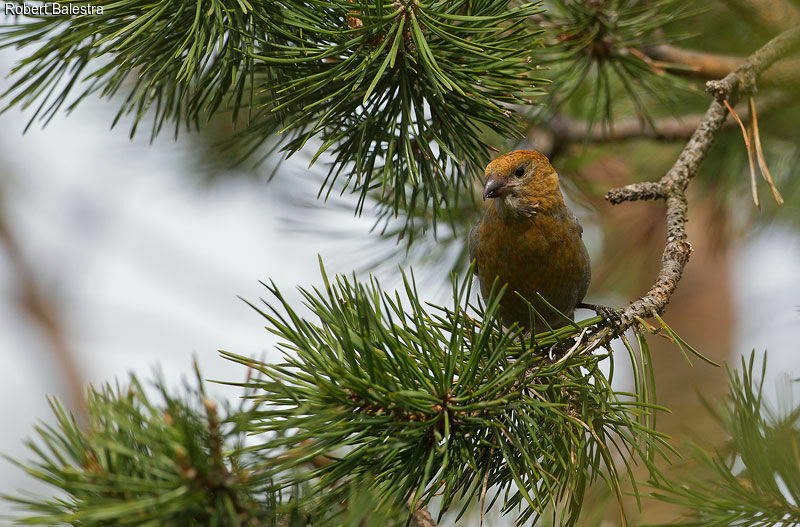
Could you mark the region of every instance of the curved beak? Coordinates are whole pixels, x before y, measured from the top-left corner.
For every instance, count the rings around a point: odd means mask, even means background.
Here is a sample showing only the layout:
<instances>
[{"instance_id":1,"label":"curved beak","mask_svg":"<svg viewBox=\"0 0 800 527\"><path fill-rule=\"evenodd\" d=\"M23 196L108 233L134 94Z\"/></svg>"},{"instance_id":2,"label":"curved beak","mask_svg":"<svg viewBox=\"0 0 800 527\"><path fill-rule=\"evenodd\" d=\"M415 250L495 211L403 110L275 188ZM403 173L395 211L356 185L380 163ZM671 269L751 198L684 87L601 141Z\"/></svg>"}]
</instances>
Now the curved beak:
<instances>
[{"instance_id":1,"label":"curved beak","mask_svg":"<svg viewBox=\"0 0 800 527\"><path fill-rule=\"evenodd\" d=\"M498 191L504 187L504 182L490 177L486 181L483 193L483 199L496 197L498 195Z\"/></svg>"}]
</instances>

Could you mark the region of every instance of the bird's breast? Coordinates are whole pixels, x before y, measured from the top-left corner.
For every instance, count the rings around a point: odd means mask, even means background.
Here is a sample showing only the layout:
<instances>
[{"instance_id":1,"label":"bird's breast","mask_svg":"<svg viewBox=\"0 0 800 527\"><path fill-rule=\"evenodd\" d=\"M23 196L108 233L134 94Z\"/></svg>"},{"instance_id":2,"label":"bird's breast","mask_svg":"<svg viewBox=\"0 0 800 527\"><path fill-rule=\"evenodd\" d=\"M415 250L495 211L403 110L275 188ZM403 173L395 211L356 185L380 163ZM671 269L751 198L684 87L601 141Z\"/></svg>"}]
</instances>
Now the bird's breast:
<instances>
[{"instance_id":1,"label":"bird's breast","mask_svg":"<svg viewBox=\"0 0 800 527\"><path fill-rule=\"evenodd\" d=\"M477 232L479 238L475 255L482 292L486 296L497 278L499 285L508 284L501 308L501 314L505 320L518 320L523 326L529 315L527 305L517 297L517 292L539 309L547 309L537 299L536 292L540 293L547 301L566 314L571 315L576 304L582 300L588 286L590 275L588 254L582 241L580 227L568 209L558 210L523 218L505 219L500 217L490 208L484 216Z\"/></svg>"}]
</instances>

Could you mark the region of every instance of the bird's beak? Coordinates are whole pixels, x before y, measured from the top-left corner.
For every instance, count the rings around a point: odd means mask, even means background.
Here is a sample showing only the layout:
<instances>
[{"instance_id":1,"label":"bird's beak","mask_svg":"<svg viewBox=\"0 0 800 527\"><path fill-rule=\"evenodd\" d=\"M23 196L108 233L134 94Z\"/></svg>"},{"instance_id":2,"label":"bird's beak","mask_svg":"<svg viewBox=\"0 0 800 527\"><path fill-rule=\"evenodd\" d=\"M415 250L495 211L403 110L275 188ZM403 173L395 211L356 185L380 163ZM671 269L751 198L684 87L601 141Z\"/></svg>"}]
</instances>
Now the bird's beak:
<instances>
[{"instance_id":1,"label":"bird's beak","mask_svg":"<svg viewBox=\"0 0 800 527\"><path fill-rule=\"evenodd\" d=\"M500 189L504 187L504 182L493 178L489 177L485 184L483 195L483 199L489 198L493 198L497 196Z\"/></svg>"}]
</instances>

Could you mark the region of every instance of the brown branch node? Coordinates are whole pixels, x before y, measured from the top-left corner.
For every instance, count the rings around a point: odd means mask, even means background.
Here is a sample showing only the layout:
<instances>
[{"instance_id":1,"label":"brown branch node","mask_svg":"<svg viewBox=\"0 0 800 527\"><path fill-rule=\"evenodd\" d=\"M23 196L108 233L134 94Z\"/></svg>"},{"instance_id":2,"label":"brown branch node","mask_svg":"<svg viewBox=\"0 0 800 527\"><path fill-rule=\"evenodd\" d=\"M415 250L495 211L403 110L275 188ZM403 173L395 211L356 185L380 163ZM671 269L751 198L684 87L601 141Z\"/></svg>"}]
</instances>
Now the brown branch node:
<instances>
[{"instance_id":1,"label":"brown branch node","mask_svg":"<svg viewBox=\"0 0 800 527\"><path fill-rule=\"evenodd\" d=\"M436 524L427 508L426 507L416 508L412 513L411 524L410 522L411 527L436 527ZM409 507L411 506L411 503L408 503Z\"/></svg>"}]
</instances>

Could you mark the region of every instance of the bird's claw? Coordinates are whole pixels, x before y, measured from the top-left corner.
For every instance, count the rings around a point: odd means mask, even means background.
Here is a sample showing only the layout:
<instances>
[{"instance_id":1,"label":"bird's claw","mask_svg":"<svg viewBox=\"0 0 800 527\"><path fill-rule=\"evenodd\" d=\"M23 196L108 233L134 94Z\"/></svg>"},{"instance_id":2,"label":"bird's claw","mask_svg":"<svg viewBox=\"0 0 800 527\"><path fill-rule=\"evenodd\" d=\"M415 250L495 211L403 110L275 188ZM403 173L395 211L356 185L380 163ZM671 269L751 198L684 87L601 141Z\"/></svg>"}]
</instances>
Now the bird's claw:
<instances>
[{"instance_id":1,"label":"bird's claw","mask_svg":"<svg viewBox=\"0 0 800 527\"><path fill-rule=\"evenodd\" d=\"M594 304L583 303L579 303L577 307L582 308L589 309L596 312L602 318L605 325L616 331L620 326L622 322L622 317L619 310L606 306Z\"/></svg>"},{"instance_id":2,"label":"bird's claw","mask_svg":"<svg viewBox=\"0 0 800 527\"><path fill-rule=\"evenodd\" d=\"M603 319L604 323L610 327L615 330L620 327L622 322L622 318L621 313L617 310L613 308L605 306L597 306L600 308L596 311Z\"/></svg>"}]
</instances>

